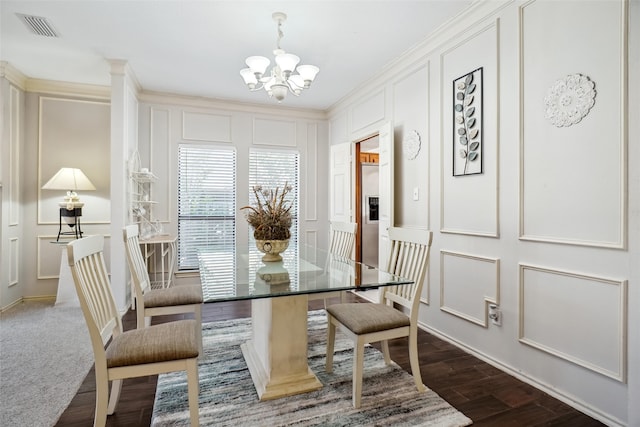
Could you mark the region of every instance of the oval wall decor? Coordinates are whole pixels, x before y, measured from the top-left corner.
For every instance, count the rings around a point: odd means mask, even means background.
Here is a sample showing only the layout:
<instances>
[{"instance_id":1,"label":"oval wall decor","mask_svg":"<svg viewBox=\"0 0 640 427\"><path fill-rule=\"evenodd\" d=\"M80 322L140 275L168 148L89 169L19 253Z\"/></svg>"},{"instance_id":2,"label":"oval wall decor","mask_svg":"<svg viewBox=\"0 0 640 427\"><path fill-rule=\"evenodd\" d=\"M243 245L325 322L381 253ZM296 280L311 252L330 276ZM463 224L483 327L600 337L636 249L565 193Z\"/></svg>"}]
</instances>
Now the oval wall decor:
<instances>
[{"instance_id":1,"label":"oval wall decor","mask_svg":"<svg viewBox=\"0 0 640 427\"><path fill-rule=\"evenodd\" d=\"M415 130L412 130L404 137L403 142L403 149L406 159L411 160L415 159L418 155L421 147L421 142L419 133Z\"/></svg>"},{"instance_id":2,"label":"oval wall decor","mask_svg":"<svg viewBox=\"0 0 640 427\"><path fill-rule=\"evenodd\" d=\"M563 78L558 80L550 87L544 100L546 110L544 117L557 127L568 127L581 121L589 112L595 102L595 83L586 76L577 73L568 75Z\"/></svg>"}]
</instances>

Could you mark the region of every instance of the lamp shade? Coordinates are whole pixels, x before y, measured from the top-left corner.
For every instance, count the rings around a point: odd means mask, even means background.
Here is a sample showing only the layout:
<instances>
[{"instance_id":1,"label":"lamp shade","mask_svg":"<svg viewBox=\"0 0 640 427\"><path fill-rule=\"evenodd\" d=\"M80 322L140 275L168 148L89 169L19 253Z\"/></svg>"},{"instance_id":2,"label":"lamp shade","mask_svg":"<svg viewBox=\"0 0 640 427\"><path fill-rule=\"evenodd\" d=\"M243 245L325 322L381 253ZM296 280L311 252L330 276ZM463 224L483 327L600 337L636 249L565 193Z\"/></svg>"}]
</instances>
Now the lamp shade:
<instances>
[{"instance_id":1,"label":"lamp shade","mask_svg":"<svg viewBox=\"0 0 640 427\"><path fill-rule=\"evenodd\" d=\"M311 65L300 65L297 69L298 73L302 76L303 80L311 82L315 79L316 76L319 71L319 68L315 66Z\"/></svg>"},{"instance_id":2,"label":"lamp shade","mask_svg":"<svg viewBox=\"0 0 640 427\"><path fill-rule=\"evenodd\" d=\"M292 73L295 69L300 60L298 56L291 54L280 54L276 56L275 60L277 64L281 69L285 73Z\"/></svg>"},{"instance_id":3,"label":"lamp shade","mask_svg":"<svg viewBox=\"0 0 640 427\"><path fill-rule=\"evenodd\" d=\"M255 86L258 82L255 75L251 69L249 68L245 68L240 71L240 73L245 83L246 84L251 88L255 87Z\"/></svg>"},{"instance_id":4,"label":"lamp shade","mask_svg":"<svg viewBox=\"0 0 640 427\"><path fill-rule=\"evenodd\" d=\"M83 190L97 190L91 182L81 170L77 168L61 168L47 183L43 185L42 189L55 190L65 190L70 191Z\"/></svg>"},{"instance_id":5,"label":"lamp shade","mask_svg":"<svg viewBox=\"0 0 640 427\"><path fill-rule=\"evenodd\" d=\"M262 76L265 72L270 63L270 59L260 56L250 56L245 61L247 65L253 72L255 74Z\"/></svg>"}]
</instances>

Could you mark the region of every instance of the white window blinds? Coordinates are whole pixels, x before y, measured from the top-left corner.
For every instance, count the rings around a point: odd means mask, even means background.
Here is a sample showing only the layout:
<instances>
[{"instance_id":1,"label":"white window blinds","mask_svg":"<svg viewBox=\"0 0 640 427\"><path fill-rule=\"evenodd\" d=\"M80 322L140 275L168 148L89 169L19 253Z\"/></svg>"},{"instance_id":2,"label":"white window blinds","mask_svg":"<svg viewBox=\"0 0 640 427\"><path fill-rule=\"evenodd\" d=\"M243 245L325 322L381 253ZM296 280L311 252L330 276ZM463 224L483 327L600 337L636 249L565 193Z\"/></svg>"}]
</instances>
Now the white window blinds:
<instances>
[{"instance_id":1,"label":"white window blinds","mask_svg":"<svg viewBox=\"0 0 640 427\"><path fill-rule=\"evenodd\" d=\"M198 270L198 250L201 248L218 249L235 253L236 215L236 150L202 145L179 144L178 186L178 270Z\"/></svg>"},{"instance_id":2,"label":"white window blinds","mask_svg":"<svg viewBox=\"0 0 640 427\"><path fill-rule=\"evenodd\" d=\"M260 185L264 188L274 189L278 187L282 188L286 184L291 186L293 190L288 194L288 198L292 203L292 221L290 245L297 245L298 241L299 171L299 153L292 151L272 151L254 149L250 150L249 169L249 202L254 205L255 199L252 189L255 185ZM250 241L253 245L253 235L250 231Z\"/></svg>"}]
</instances>

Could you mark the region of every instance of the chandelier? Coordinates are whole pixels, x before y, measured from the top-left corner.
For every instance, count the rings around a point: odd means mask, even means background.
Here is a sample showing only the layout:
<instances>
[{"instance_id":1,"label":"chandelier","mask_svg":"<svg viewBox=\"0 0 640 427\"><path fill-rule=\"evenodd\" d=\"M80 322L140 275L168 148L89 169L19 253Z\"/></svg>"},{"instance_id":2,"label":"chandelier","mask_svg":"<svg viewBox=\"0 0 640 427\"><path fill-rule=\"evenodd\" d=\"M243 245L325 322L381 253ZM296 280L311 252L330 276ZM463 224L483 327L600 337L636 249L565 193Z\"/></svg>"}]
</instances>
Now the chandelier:
<instances>
[{"instance_id":1,"label":"chandelier","mask_svg":"<svg viewBox=\"0 0 640 427\"><path fill-rule=\"evenodd\" d=\"M239 71L250 92L265 89L270 97L275 97L279 104L286 96L288 91L298 97L303 89L308 89L319 71L319 68L313 65L298 65L300 58L281 49L280 44L283 34L281 27L287 17L285 13L276 12L271 16L278 26L277 48L272 52L275 56L275 66L271 69L269 74L265 74L270 63L268 58L261 56L250 56L245 60L248 67Z\"/></svg>"}]
</instances>

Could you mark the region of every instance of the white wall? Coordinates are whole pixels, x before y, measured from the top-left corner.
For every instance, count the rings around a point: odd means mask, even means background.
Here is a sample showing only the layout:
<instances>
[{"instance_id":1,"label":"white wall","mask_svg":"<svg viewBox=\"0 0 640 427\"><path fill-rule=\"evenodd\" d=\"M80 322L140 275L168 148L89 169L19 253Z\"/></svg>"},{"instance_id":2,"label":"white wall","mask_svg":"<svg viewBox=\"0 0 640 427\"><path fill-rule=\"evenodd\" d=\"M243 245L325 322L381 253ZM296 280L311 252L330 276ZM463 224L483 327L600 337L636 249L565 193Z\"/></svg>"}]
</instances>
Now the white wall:
<instances>
[{"instance_id":1,"label":"white wall","mask_svg":"<svg viewBox=\"0 0 640 427\"><path fill-rule=\"evenodd\" d=\"M33 83L9 64L2 63L1 70L3 136L2 141L2 230L0 298L0 309L5 309L24 298L46 298L56 295L61 255L60 246L49 243L56 240L59 226L58 203L64 195L65 191L41 190L42 185L61 167L79 167L87 174L98 190L79 194L86 205L83 209L82 229L85 234L99 233L107 236L107 261L109 257L109 234L106 225L110 223L109 164L109 134L109 90L100 87L40 81Z\"/></svg>"},{"instance_id":2,"label":"white wall","mask_svg":"<svg viewBox=\"0 0 640 427\"><path fill-rule=\"evenodd\" d=\"M626 76L639 76L638 49L639 2L616 1L577 2L536 0L477 3L330 111L331 144L357 140L376 131L382 122L391 120L395 127L395 226L431 229L435 231L430 270L420 315L422 326L610 425L638 425L639 411L636 404L640 382L636 366L640 356L637 319L640 309L638 264L640 184L631 154L638 151L638 126L629 128L629 112L638 111L639 96L630 96ZM482 66L482 129L483 173L453 177L452 166L459 147L453 125L453 80ZM579 123L558 129L545 119L544 96L554 81L574 72L586 75L596 83L595 106ZM411 130L418 130L423 146L415 161L402 156L402 138ZM502 326L492 325L487 316L488 303L498 303L503 315ZM417 187L420 197L416 202L411 196Z\"/></svg>"},{"instance_id":3,"label":"white wall","mask_svg":"<svg viewBox=\"0 0 640 427\"><path fill-rule=\"evenodd\" d=\"M323 114L317 112L294 110L278 107L252 106L182 97L141 94L139 112L139 127L138 144L142 167L148 167L159 179L154 185L153 199L159 202L154 208L154 217L160 220L165 231L177 236L177 165L178 145L182 142L230 147L235 148L237 153L237 191L236 198L238 207L249 204L248 157L250 148L289 150L300 152L300 241L326 248L328 243L328 221L325 207L328 196L325 179L328 174L328 148L327 124ZM239 245L248 243L249 229L243 213L238 210L236 214L236 238Z\"/></svg>"},{"instance_id":4,"label":"white wall","mask_svg":"<svg viewBox=\"0 0 640 427\"><path fill-rule=\"evenodd\" d=\"M96 187L95 191L79 192L80 200L85 203L81 220L83 235L100 234L105 236L105 256L109 262L110 236L108 229L110 221L110 185L109 172L110 144L109 140L110 108L108 100L104 98L90 98L80 87L78 93L47 93L45 89L38 93L28 92L26 98L26 139L24 159L21 163L24 171L21 187L25 222L24 243L21 249L22 270L25 278L24 297L39 297L56 295L61 257L61 247L51 243L56 240L59 227L59 203L65 194L63 190L41 190L42 185L62 167L76 167L81 169Z\"/></svg>"},{"instance_id":5,"label":"white wall","mask_svg":"<svg viewBox=\"0 0 640 427\"><path fill-rule=\"evenodd\" d=\"M24 288L24 279L20 271L20 247L24 243L23 236L24 222L21 216L22 212L20 187L22 167L20 163L24 146L25 98L21 83L25 78L6 64L0 64L0 137L2 142L0 148L0 198L1 202L0 217L0 308L12 305L21 299Z\"/></svg>"},{"instance_id":6,"label":"white wall","mask_svg":"<svg viewBox=\"0 0 640 427\"><path fill-rule=\"evenodd\" d=\"M300 215L301 241L327 247L329 229L326 209L328 191L323 180L328 172L328 126L323 113L315 111L301 111L278 107L252 106L171 96L140 94L133 73L125 62L112 60L112 84L110 88L39 81L32 92L10 83L14 79L7 71L2 78L3 108L2 183L2 267L0 307L4 309L23 298L47 298L55 296L58 284L61 251L59 245L53 245L58 231L58 204L65 192L41 190L41 186L62 166L79 167L86 173L98 190L80 194L84 202L82 228L85 235L100 234L105 235L105 258L110 270L114 294L119 310L126 310L130 298L126 262L122 248L121 229L128 221L128 163L133 153L138 149L143 167L149 167L160 179L154 185L155 217L161 220L166 231L177 235L177 146L180 141L234 146L238 152L238 207L248 204L248 154L251 147L282 149L294 149L300 153ZM238 210L238 243L248 242L248 225Z\"/></svg>"}]
</instances>

